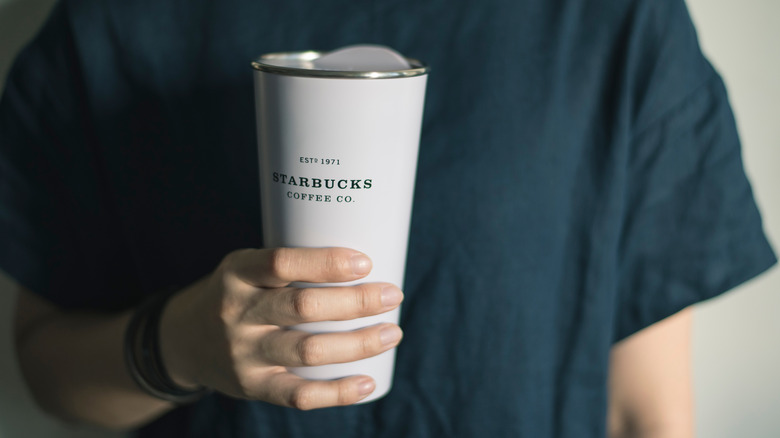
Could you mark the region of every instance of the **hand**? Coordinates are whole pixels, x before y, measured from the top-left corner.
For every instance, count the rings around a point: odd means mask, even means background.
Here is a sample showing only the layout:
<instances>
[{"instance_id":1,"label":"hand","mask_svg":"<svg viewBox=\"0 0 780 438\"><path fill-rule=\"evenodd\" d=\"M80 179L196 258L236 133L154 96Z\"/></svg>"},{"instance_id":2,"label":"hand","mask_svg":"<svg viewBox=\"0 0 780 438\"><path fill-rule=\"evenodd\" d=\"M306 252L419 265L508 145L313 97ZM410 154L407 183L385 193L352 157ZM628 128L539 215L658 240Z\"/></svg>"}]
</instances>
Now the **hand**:
<instances>
[{"instance_id":1,"label":"hand","mask_svg":"<svg viewBox=\"0 0 780 438\"><path fill-rule=\"evenodd\" d=\"M375 388L375 382L368 376L354 376L332 381L315 381L303 379L288 372L286 368L348 362L374 356L396 346L402 337L401 329L395 324L382 324L350 332L313 334L287 329L283 327L307 322L351 319L384 313L397 307L403 298L401 291L391 284L377 283L351 286L301 289L289 287L290 282L345 282L363 278L371 269L371 260L360 252L343 248L313 249L281 249L241 250L230 253L212 274L172 298L165 310L161 322L161 348L163 360L174 381L185 387L201 385L235 397L260 400L304 410L355 403L370 394Z\"/></svg>"}]
</instances>

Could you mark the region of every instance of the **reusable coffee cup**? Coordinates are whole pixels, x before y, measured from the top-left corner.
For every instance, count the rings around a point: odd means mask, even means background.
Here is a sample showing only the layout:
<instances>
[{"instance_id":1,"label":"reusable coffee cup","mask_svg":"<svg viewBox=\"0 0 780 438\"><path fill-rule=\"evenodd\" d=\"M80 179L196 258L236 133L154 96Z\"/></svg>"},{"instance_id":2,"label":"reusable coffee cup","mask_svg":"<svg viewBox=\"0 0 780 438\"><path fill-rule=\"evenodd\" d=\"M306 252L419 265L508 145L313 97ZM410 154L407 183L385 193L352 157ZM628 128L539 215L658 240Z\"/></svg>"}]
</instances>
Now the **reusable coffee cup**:
<instances>
[{"instance_id":1,"label":"reusable coffee cup","mask_svg":"<svg viewBox=\"0 0 780 438\"><path fill-rule=\"evenodd\" d=\"M263 55L252 63L254 69L258 134L263 235L266 247L348 247L364 252L373 260L371 274L355 283L387 282L403 287L418 151L428 67L419 61L405 58L387 47L363 45L349 47L328 53L312 51ZM376 390L362 402L372 401L385 395L391 388L395 356L394 348L377 356L353 362L319 366L290 368L291 372L308 379L335 379L353 375L370 375L376 382ZM333 321L301 324L291 328L314 333L350 331L385 322L399 323L399 313L398 309L379 315L347 321ZM321 287L335 284L296 283L300 287Z\"/></svg>"}]
</instances>

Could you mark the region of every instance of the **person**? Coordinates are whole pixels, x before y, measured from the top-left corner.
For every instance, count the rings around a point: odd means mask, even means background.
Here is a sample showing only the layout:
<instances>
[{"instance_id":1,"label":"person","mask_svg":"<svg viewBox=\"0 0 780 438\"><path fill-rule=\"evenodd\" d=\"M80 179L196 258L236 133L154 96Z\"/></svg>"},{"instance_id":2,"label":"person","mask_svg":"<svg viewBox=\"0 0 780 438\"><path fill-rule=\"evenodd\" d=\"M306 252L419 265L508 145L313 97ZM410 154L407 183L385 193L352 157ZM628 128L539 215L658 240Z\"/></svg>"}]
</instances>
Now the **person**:
<instances>
[{"instance_id":1,"label":"person","mask_svg":"<svg viewBox=\"0 0 780 438\"><path fill-rule=\"evenodd\" d=\"M725 292L775 264L741 161L738 137L722 81L703 56L683 0L470 2L329 0L316 2L64 0L58 3L41 32L14 62L0 107L0 266L22 285L14 320L19 363L32 393L44 409L62 418L119 428L138 428L138 436L301 436L378 437L507 436L522 437L693 436L688 349L690 305ZM337 48L363 42L385 44L431 65L419 160L405 285L373 284L298 290L289 283L359 280L371 269L370 255L346 248L263 248L259 211L251 59L266 52ZM196 401L180 406L149 394L132 379L123 348L129 323L148 297L170 296L159 319L159 357L177 391L209 390ZM333 381L304 381L285 372L288 366L341 362L374 355L397 345L398 351L393 391L379 401L354 405L374 388L364 375ZM348 333L307 335L283 327L302 321L341 319L381 313L403 300L400 328L392 323Z\"/></svg>"}]
</instances>

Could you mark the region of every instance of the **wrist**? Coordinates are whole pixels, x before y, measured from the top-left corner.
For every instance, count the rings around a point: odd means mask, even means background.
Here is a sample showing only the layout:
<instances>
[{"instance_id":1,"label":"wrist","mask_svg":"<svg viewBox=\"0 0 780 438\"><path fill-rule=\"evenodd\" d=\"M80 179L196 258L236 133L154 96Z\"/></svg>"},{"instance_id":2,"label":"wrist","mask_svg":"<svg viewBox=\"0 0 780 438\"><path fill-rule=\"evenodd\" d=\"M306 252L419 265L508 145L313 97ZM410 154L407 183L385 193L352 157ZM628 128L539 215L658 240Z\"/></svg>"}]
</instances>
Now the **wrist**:
<instances>
[{"instance_id":1,"label":"wrist","mask_svg":"<svg viewBox=\"0 0 780 438\"><path fill-rule=\"evenodd\" d=\"M195 358L196 349L194 345L193 326L191 319L191 289L186 289L173 295L168 301L162 312L160 319L159 336L161 360L171 380L183 389L194 390L202 388L196 376L194 364L199 363Z\"/></svg>"},{"instance_id":2,"label":"wrist","mask_svg":"<svg viewBox=\"0 0 780 438\"><path fill-rule=\"evenodd\" d=\"M163 311L172 294L168 293L162 293L149 298L146 302L137 307L125 331L124 350L127 370L140 389L157 398L178 404L190 403L196 401L208 392L205 388L187 389L176 384L170 376L162 360L160 326Z\"/></svg>"}]
</instances>

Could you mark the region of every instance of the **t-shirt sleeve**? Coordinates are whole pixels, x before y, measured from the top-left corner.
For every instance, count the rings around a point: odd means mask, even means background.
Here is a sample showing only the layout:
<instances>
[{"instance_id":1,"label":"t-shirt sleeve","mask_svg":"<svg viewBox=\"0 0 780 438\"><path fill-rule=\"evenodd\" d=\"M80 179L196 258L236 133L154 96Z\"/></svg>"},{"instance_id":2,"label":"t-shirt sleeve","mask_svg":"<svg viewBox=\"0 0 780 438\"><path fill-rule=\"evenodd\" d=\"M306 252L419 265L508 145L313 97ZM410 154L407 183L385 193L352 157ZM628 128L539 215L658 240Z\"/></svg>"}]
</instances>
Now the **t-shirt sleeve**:
<instances>
[{"instance_id":1,"label":"t-shirt sleeve","mask_svg":"<svg viewBox=\"0 0 780 438\"><path fill-rule=\"evenodd\" d=\"M127 305L122 298L134 284L131 267L121 238L106 187L102 184L100 159L90 138L91 118L85 102L85 89L80 70L80 60L75 50L67 12L67 2L60 2L36 38L19 55L10 72L0 104L0 243L0 267L24 287L61 306L68 308L118 308Z\"/></svg>"},{"instance_id":2,"label":"t-shirt sleeve","mask_svg":"<svg viewBox=\"0 0 780 438\"><path fill-rule=\"evenodd\" d=\"M635 127L629 152L625 217L618 260L620 265L619 302L616 323L616 340L621 339L694 303L714 297L756 276L777 262L763 231L761 218L743 167L740 144L734 119L723 82L701 53L692 24L682 1L662 2L668 6L654 8L645 18L643 57L634 61L636 110Z\"/></svg>"}]
</instances>

